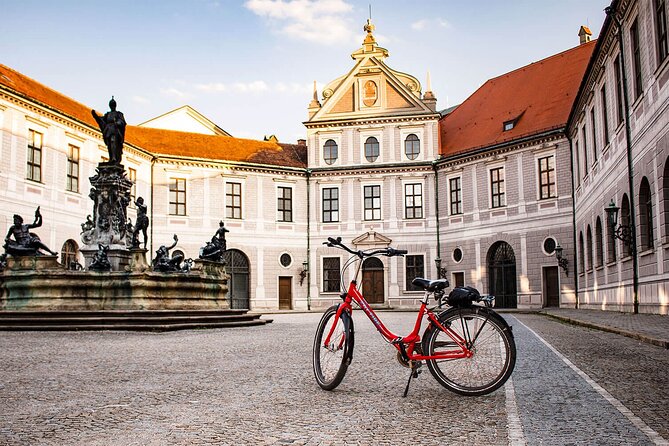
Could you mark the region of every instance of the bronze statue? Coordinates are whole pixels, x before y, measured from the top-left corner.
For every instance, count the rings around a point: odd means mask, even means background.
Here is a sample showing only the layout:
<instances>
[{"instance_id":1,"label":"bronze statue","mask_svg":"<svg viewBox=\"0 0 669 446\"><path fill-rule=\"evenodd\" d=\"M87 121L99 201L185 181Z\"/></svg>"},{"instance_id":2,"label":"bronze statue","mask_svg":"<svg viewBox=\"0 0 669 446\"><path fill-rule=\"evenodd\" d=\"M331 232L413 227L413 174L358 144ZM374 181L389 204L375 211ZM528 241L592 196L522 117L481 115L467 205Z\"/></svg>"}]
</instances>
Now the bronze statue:
<instances>
[{"instance_id":1,"label":"bronze statue","mask_svg":"<svg viewBox=\"0 0 669 446\"><path fill-rule=\"evenodd\" d=\"M126 124L123 114L119 111L116 111L116 102L113 97L109 103L110 111L103 116L99 116L94 110L91 110L92 115L98 124L102 133L104 141L107 147L109 155L109 162L112 164L120 164L122 156Z\"/></svg>"},{"instance_id":2,"label":"bronze statue","mask_svg":"<svg viewBox=\"0 0 669 446\"><path fill-rule=\"evenodd\" d=\"M21 216L16 214L13 216L14 224L10 227L6 236L4 248L7 253L13 256L28 256L43 255L40 250L46 251L52 255L57 255L57 253L49 249L40 239L36 234L29 232L30 229L36 228L42 226L42 218L39 205L35 212L35 219L33 224L24 224ZM13 235L14 240L10 239Z\"/></svg>"},{"instance_id":3,"label":"bronze statue","mask_svg":"<svg viewBox=\"0 0 669 446\"><path fill-rule=\"evenodd\" d=\"M89 270L100 271L110 271L112 268L107 255L107 251L109 250L109 246L101 244L98 244L98 250L93 256L92 262L89 267Z\"/></svg>"},{"instance_id":4,"label":"bronze statue","mask_svg":"<svg viewBox=\"0 0 669 446\"><path fill-rule=\"evenodd\" d=\"M221 261L224 253L227 248L225 233L230 231L224 227L224 222L220 220L218 229L209 243L208 241L205 246L201 248L199 257L202 259L214 261Z\"/></svg>"},{"instance_id":5,"label":"bronze statue","mask_svg":"<svg viewBox=\"0 0 669 446\"><path fill-rule=\"evenodd\" d=\"M147 208L142 197L138 197L135 203L137 210L137 217L133 233L132 234L132 248L139 248L139 240L138 236L140 231L141 231L143 235L143 239L144 249L146 249L147 243L147 230L149 223L149 219L147 215Z\"/></svg>"},{"instance_id":6,"label":"bronze statue","mask_svg":"<svg viewBox=\"0 0 669 446\"><path fill-rule=\"evenodd\" d=\"M176 234L173 235L174 243L168 247L162 244L156 252L156 256L152 262L152 267L154 271L167 272L172 272L181 271L181 265L180 265L184 258L184 256L180 254L175 255L170 258L169 251L175 247L178 242L178 238Z\"/></svg>"}]
</instances>

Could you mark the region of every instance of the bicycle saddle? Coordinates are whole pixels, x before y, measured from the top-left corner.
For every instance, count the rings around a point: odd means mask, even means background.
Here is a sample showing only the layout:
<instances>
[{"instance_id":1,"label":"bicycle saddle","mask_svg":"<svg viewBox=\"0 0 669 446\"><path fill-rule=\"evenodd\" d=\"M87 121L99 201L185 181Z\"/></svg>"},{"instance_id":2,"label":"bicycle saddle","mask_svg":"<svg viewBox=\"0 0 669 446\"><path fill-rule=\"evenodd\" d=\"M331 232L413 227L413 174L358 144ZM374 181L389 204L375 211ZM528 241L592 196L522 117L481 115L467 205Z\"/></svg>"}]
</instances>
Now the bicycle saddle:
<instances>
[{"instance_id":1,"label":"bicycle saddle","mask_svg":"<svg viewBox=\"0 0 669 446\"><path fill-rule=\"evenodd\" d=\"M440 290L448 287L449 283L447 279L438 279L433 281L426 279L417 277L413 279L412 284L421 288L428 292L432 292Z\"/></svg>"}]
</instances>

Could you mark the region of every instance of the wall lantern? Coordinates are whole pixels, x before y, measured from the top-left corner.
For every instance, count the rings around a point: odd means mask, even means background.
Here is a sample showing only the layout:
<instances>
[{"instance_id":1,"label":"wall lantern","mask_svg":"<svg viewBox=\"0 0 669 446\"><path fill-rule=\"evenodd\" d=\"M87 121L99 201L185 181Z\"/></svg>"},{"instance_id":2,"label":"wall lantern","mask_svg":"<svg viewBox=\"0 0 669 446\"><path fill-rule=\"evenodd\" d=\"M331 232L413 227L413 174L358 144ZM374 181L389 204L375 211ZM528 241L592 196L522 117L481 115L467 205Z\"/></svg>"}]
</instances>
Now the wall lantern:
<instances>
[{"instance_id":1,"label":"wall lantern","mask_svg":"<svg viewBox=\"0 0 669 446\"><path fill-rule=\"evenodd\" d=\"M447 269L441 267L442 261L442 260L438 255L435 259L435 263L437 272L438 279L446 279L447 277Z\"/></svg>"},{"instance_id":2,"label":"wall lantern","mask_svg":"<svg viewBox=\"0 0 669 446\"><path fill-rule=\"evenodd\" d=\"M563 247L558 243L556 247L555 248L555 253L558 265L563 269L566 275L568 275L568 259L565 257L563 257Z\"/></svg>"},{"instance_id":3,"label":"wall lantern","mask_svg":"<svg viewBox=\"0 0 669 446\"><path fill-rule=\"evenodd\" d=\"M611 202L605 209L607 217L607 222L612 231L612 237L617 238L622 241L628 244L632 244L631 227L627 225L617 225L618 219L618 215L620 208L616 206L612 199Z\"/></svg>"},{"instance_id":4,"label":"wall lantern","mask_svg":"<svg viewBox=\"0 0 669 446\"><path fill-rule=\"evenodd\" d=\"M299 273L300 280L299 281L301 287L307 275L308 271L308 262L309 261L305 260L302 262L302 266L303 268Z\"/></svg>"}]
</instances>

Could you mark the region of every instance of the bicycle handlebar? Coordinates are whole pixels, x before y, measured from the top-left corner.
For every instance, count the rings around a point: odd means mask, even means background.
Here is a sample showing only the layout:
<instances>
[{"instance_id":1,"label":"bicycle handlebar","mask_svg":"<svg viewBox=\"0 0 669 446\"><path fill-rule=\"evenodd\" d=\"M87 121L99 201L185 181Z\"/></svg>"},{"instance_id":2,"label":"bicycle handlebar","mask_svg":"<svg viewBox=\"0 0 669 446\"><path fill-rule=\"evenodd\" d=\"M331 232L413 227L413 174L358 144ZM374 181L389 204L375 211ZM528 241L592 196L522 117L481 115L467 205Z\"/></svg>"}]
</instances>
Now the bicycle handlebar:
<instances>
[{"instance_id":1,"label":"bicycle handlebar","mask_svg":"<svg viewBox=\"0 0 669 446\"><path fill-rule=\"evenodd\" d=\"M328 241L322 244L326 245L330 247L335 247L340 248L360 258L373 256L381 254L389 257L396 256L405 256L408 252L407 250L395 249L391 247L379 249L373 251L367 252L361 250L355 251L351 249L342 243L341 237L337 237L336 239L332 237L328 237Z\"/></svg>"}]
</instances>

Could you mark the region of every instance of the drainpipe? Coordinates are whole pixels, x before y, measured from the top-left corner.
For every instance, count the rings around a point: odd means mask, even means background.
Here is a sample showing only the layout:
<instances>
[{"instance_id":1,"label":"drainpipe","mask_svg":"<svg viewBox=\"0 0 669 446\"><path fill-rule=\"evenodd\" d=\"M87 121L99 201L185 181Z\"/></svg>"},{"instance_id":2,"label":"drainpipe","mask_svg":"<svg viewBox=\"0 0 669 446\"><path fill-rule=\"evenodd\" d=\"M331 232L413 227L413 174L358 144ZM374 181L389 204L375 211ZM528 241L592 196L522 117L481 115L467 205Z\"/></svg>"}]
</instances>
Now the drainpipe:
<instances>
[{"instance_id":1,"label":"drainpipe","mask_svg":"<svg viewBox=\"0 0 669 446\"><path fill-rule=\"evenodd\" d=\"M623 29L621 22L616 15L616 11L610 6L605 9L606 14L612 18L617 26L618 34L618 41L620 50L622 77L623 94L625 113L625 124L628 176L628 182L630 198L630 224L633 259L633 313L638 314L639 305L638 294L639 281L638 272L638 259L636 229L636 209L634 197L635 189L634 190L632 155L629 105L626 70L625 67Z\"/></svg>"},{"instance_id":2,"label":"drainpipe","mask_svg":"<svg viewBox=\"0 0 669 446\"><path fill-rule=\"evenodd\" d=\"M307 169L306 172L307 198L307 257L306 262L307 260L307 308L310 312L311 308L310 281L311 277L310 252L310 190L310 181L311 169Z\"/></svg>"},{"instance_id":3,"label":"drainpipe","mask_svg":"<svg viewBox=\"0 0 669 446\"><path fill-rule=\"evenodd\" d=\"M441 261L442 260L440 255L441 251L440 246L440 233L439 210L439 188L437 166L437 162L435 159L432 163L432 167L434 172L435 194L435 198L436 228L436 234L437 248L436 246L437 255L435 259L435 263L437 268L437 279L441 278L440 277Z\"/></svg>"},{"instance_id":4,"label":"drainpipe","mask_svg":"<svg viewBox=\"0 0 669 446\"><path fill-rule=\"evenodd\" d=\"M566 129L567 137L569 142L570 160L570 166L572 174L571 177L572 215L572 230L574 252L573 261L574 276L575 296L575 308L579 309L578 279L578 258L576 253L577 241L576 219L575 212L576 212L575 205L574 167L574 156L572 140L568 133L568 129Z\"/></svg>"}]
</instances>

